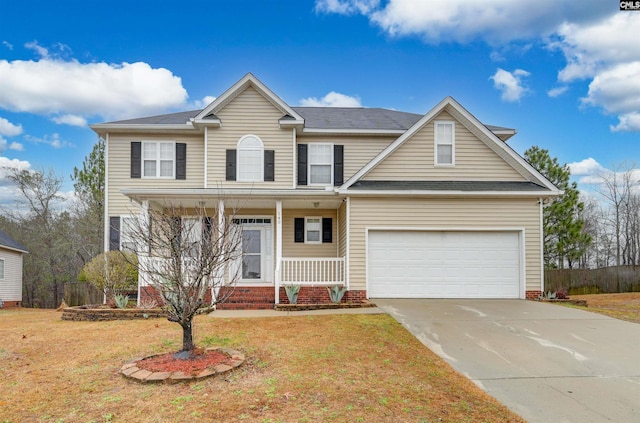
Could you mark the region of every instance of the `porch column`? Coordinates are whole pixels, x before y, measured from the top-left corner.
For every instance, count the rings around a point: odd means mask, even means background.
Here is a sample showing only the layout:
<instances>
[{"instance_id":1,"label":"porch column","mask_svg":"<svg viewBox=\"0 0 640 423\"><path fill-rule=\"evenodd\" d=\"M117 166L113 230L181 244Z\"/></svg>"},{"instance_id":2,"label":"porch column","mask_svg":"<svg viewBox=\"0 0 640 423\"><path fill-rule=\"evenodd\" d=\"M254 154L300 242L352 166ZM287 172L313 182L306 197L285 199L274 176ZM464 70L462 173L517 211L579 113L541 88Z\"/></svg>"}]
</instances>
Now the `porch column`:
<instances>
[{"instance_id":1,"label":"porch column","mask_svg":"<svg viewBox=\"0 0 640 423\"><path fill-rule=\"evenodd\" d=\"M220 288L224 283L224 279L226 271L226 267L223 269L218 269L217 274L213 277L215 278L214 283L211 288L212 302L217 301L218 293ZM218 224L218 243L223 243L222 237L219 235L225 232L224 200L220 199L218 201L218 216L217 220ZM218 245L218 251L222 250L222 246Z\"/></svg>"},{"instance_id":2,"label":"porch column","mask_svg":"<svg viewBox=\"0 0 640 423\"><path fill-rule=\"evenodd\" d=\"M148 228L149 220L149 200L144 200L141 205L140 218L142 222L142 227ZM141 283L147 284L143 281L145 281L146 275L143 274L143 272L139 272L138 288L137 301L137 306L140 307L141 295ZM147 244L145 247L145 252L139 251L140 259L145 260L149 259L150 252L150 248ZM152 236L149 233L148 236Z\"/></svg>"},{"instance_id":3,"label":"porch column","mask_svg":"<svg viewBox=\"0 0 640 423\"><path fill-rule=\"evenodd\" d=\"M276 200L276 261L275 284L275 304L279 304L279 290L281 278L282 245L282 200Z\"/></svg>"}]
</instances>

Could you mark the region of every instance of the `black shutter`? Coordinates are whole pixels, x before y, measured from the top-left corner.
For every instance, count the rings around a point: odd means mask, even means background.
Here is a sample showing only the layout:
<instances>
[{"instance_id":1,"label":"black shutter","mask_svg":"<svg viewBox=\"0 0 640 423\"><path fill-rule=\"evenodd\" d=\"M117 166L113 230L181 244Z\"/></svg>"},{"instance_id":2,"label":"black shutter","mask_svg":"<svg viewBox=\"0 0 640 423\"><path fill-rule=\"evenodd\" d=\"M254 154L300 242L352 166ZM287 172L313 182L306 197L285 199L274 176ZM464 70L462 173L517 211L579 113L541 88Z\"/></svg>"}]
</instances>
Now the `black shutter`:
<instances>
[{"instance_id":1,"label":"black shutter","mask_svg":"<svg viewBox=\"0 0 640 423\"><path fill-rule=\"evenodd\" d=\"M339 186L343 185L344 181L344 150L343 145L334 145L334 186Z\"/></svg>"},{"instance_id":2,"label":"black shutter","mask_svg":"<svg viewBox=\"0 0 640 423\"><path fill-rule=\"evenodd\" d=\"M116 216L114 217L110 217L109 244L109 251L119 250L120 244L120 217Z\"/></svg>"},{"instance_id":3,"label":"black shutter","mask_svg":"<svg viewBox=\"0 0 640 423\"><path fill-rule=\"evenodd\" d=\"M304 240L304 218L295 218L294 221L294 242L298 243L302 242L303 244Z\"/></svg>"},{"instance_id":4,"label":"black shutter","mask_svg":"<svg viewBox=\"0 0 640 423\"><path fill-rule=\"evenodd\" d=\"M176 143L176 152L175 150L176 158L176 179L181 180L186 180L186 143Z\"/></svg>"},{"instance_id":5,"label":"black shutter","mask_svg":"<svg viewBox=\"0 0 640 423\"><path fill-rule=\"evenodd\" d=\"M236 150L235 149L231 150L226 150L226 181L236 181Z\"/></svg>"},{"instance_id":6,"label":"black shutter","mask_svg":"<svg viewBox=\"0 0 640 423\"><path fill-rule=\"evenodd\" d=\"M274 150L264 150L264 181L274 181Z\"/></svg>"},{"instance_id":7,"label":"black shutter","mask_svg":"<svg viewBox=\"0 0 640 423\"><path fill-rule=\"evenodd\" d=\"M298 144L298 185L308 185L307 178L307 165L308 161L307 156L307 144Z\"/></svg>"},{"instance_id":8,"label":"black shutter","mask_svg":"<svg viewBox=\"0 0 640 423\"><path fill-rule=\"evenodd\" d=\"M141 178L141 142L131 142L131 178Z\"/></svg>"},{"instance_id":9,"label":"black shutter","mask_svg":"<svg viewBox=\"0 0 640 423\"><path fill-rule=\"evenodd\" d=\"M322 242L325 243L332 243L332 218L322 218Z\"/></svg>"}]
</instances>

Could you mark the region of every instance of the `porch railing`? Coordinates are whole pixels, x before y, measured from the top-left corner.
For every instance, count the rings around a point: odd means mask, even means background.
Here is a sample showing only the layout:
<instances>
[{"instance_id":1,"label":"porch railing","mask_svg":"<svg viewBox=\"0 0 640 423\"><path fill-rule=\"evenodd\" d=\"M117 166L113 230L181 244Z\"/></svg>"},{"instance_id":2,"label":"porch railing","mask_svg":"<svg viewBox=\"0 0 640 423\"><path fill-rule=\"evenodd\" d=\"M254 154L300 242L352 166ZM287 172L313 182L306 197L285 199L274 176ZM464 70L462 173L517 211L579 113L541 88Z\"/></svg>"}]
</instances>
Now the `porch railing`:
<instances>
[{"instance_id":1,"label":"porch railing","mask_svg":"<svg viewBox=\"0 0 640 423\"><path fill-rule=\"evenodd\" d=\"M345 258L299 258L283 257L281 261L280 272L280 285L287 285L291 284L302 285L345 285Z\"/></svg>"}]
</instances>

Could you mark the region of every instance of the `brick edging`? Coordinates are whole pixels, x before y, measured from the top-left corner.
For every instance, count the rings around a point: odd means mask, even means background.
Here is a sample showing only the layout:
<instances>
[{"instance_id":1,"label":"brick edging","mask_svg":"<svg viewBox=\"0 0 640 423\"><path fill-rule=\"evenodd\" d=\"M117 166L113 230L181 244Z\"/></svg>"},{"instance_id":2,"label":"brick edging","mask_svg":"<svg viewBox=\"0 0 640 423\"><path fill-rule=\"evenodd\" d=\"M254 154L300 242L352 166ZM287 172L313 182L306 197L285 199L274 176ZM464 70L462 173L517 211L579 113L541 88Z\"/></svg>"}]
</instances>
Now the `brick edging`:
<instances>
[{"instance_id":1,"label":"brick edging","mask_svg":"<svg viewBox=\"0 0 640 423\"><path fill-rule=\"evenodd\" d=\"M245 360L245 355L237 350L221 347L215 347L213 348L207 348L206 351L211 351L218 350L230 356L229 364L220 364L206 368L195 375L188 375L181 371L169 372L153 372L137 367L137 363L142 360L162 354L153 355L141 358L135 359L122 366L120 372L124 377L129 378L142 383L150 383L163 382L172 383L202 379L218 374L227 372L241 365Z\"/></svg>"}]
</instances>

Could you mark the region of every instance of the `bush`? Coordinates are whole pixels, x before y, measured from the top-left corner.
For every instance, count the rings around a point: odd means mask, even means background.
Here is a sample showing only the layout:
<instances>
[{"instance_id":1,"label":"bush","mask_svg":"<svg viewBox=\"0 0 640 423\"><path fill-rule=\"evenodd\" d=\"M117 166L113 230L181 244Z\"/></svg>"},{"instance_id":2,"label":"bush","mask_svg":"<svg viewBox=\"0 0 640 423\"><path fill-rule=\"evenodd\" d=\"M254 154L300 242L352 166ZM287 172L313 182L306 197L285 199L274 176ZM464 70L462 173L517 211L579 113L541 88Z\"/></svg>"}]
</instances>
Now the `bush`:
<instances>
[{"instance_id":1,"label":"bush","mask_svg":"<svg viewBox=\"0 0 640 423\"><path fill-rule=\"evenodd\" d=\"M108 299L113 299L117 295L126 295L126 292L137 289L138 279L138 273L136 265L137 257L131 252L110 251L102 254L95 257L88 263L84 267L79 278L81 280L86 280L100 290L105 292Z\"/></svg>"}]
</instances>

